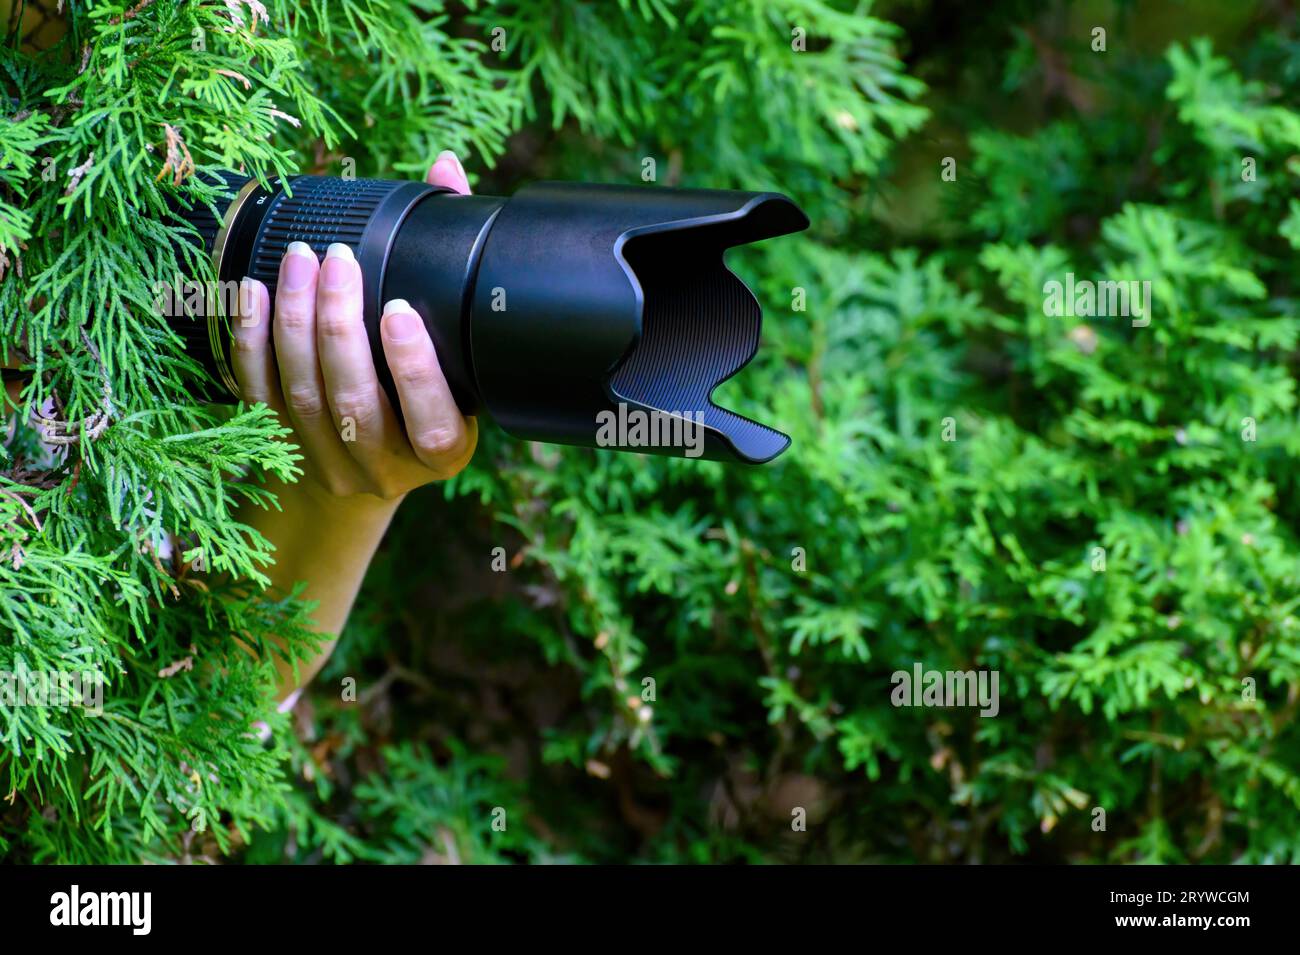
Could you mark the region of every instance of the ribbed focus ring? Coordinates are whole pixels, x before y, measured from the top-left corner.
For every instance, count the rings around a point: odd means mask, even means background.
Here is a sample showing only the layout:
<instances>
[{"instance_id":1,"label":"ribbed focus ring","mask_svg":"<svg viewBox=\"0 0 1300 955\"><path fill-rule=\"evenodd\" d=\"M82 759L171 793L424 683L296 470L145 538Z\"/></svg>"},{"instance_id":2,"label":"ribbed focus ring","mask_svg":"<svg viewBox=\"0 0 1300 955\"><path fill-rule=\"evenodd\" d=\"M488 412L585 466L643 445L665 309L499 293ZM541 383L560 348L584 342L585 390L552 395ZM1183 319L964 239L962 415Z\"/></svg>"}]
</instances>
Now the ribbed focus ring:
<instances>
[{"instance_id":1,"label":"ribbed focus ring","mask_svg":"<svg viewBox=\"0 0 1300 955\"><path fill-rule=\"evenodd\" d=\"M404 183L369 179L344 180L330 177L303 176L292 180L293 197L278 192L267 212L254 246L249 274L263 281L274 295L281 260L289 244L295 241L306 242L321 258L330 243L344 243L357 252L368 223L383 200Z\"/></svg>"}]
</instances>

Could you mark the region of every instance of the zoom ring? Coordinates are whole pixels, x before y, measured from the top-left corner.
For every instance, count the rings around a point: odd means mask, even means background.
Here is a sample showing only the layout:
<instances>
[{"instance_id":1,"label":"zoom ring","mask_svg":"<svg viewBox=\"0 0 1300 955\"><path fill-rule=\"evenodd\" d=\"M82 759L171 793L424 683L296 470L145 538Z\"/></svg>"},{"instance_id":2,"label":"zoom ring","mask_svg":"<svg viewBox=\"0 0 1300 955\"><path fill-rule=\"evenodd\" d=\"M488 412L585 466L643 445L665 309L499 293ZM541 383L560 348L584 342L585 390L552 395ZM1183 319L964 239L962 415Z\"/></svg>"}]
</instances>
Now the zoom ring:
<instances>
[{"instance_id":1,"label":"zoom ring","mask_svg":"<svg viewBox=\"0 0 1300 955\"><path fill-rule=\"evenodd\" d=\"M276 289L280 262L289 244L295 241L306 242L321 259L330 244L338 242L350 246L355 254L358 250L366 228L381 202L404 183L369 179L344 180L328 177L302 176L292 180L293 197L278 192L266 214L254 246L249 274L265 283L273 295Z\"/></svg>"}]
</instances>

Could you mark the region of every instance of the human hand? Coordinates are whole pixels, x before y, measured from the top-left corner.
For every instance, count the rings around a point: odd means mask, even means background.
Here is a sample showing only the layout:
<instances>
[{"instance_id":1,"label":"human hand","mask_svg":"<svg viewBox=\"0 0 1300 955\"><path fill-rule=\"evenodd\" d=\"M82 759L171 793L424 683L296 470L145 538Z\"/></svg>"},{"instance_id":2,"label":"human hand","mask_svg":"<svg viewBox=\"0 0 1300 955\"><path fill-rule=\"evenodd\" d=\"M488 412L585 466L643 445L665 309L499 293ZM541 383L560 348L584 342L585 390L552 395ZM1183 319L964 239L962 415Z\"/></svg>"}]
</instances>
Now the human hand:
<instances>
[{"instance_id":1,"label":"human hand","mask_svg":"<svg viewBox=\"0 0 1300 955\"><path fill-rule=\"evenodd\" d=\"M398 392L406 427L402 428L377 377L363 320L361 270L348 246L337 243L329 246L323 264L305 243L291 243L281 263L273 321L266 285L247 277L241 286L239 315L233 323L232 367L244 401L267 403L292 430L305 458L303 484L327 499L397 502L414 488L454 476L467 465L477 445L476 419L460 415L422 320L403 299L385 302L380 326L384 352ZM470 189L460 161L449 150L439 154L426 181L469 195Z\"/></svg>"}]
</instances>

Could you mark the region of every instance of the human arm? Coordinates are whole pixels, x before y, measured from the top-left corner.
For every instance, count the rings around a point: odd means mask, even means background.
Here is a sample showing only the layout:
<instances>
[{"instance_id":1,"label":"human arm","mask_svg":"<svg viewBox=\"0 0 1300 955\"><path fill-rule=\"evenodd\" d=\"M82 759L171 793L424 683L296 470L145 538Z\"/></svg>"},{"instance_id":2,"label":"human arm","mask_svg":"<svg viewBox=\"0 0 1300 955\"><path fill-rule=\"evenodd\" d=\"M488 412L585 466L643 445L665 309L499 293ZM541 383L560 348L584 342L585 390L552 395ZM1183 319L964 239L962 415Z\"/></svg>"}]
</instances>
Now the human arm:
<instances>
[{"instance_id":1,"label":"human arm","mask_svg":"<svg viewBox=\"0 0 1300 955\"><path fill-rule=\"evenodd\" d=\"M362 317L361 271L347 246L332 245L319 265L313 250L295 242L281 263L273 315L266 286L250 278L241 285L239 314L233 324L232 363L243 400L268 404L291 429L304 457L302 477L295 484L269 479L281 507L277 510L246 505L238 517L274 544L276 562L268 572L273 588L287 592L304 581L303 598L317 603L312 619L326 641L317 657L298 666L276 659L282 699L322 669L346 621L369 564L397 508L409 490L456 475L471 459L477 440L476 420L461 415L452 397L424 323L401 299L386 303L380 329L385 355L399 394L406 427L401 426L377 378ZM427 181L467 194L470 189L458 159L444 151L431 169Z\"/></svg>"}]
</instances>

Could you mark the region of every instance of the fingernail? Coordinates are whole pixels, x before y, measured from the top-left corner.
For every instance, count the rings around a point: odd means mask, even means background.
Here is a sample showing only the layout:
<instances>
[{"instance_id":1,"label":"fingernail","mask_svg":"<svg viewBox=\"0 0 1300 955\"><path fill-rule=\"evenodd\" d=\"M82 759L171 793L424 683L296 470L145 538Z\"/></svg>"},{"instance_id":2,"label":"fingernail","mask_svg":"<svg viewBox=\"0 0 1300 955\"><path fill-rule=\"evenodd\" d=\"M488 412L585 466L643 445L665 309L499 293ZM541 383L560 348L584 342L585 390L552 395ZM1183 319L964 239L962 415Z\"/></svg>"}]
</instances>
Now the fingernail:
<instances>
[{"instance_id":1,"label":"fingernail","mask_svg":"<svg viewBox=\"0 0 1300 955\"><path fill-rule=\"evenodd\" d=\"M465 174L462 164L456 154L450 150L444 150L436 156L436 162L448 161L453 165L463 179Z\"/></svg>"},{"instance_id":2,"label":"fingernail","mask_svg":"<svg viewBox=\"0 0 1300 955\"><path fill-rule=\"evenodd\" d=\"M414 339L423 328L423 322L404 299L392 299L385 304L382 315L382 325L385 336L392 342L400 344Z\"/></svg>"},{"instance_id":3,"label":"fingernail","mask_svg":"<svg viewBox=\"0 0 1300 955\"><path fill-rule=\"evenodd\" d=\"M439 178L443 180L461 180L462 174L453 161L445 158L439 158L433 165L434 170L440 174Z\"/></svg>"},{"instance_id":4,"label":"fingernail","mask_svg":"<svg viewBox=\"0 0 1300 955\"><path fill-rule=\"evenodd\" d=\"M300 241L289 243L282 266L281 286L287 291L300 291L310 284L315 270L313 267L316 257L308 244Z\"/></svg>"},{"instance_id":5,"label":"fingernail","mask_svg":"<svg viewBox=\"0 0 1300 955\"><path fill-rule=\"evenodd\" d=\"M332 243L328 248L320 273L320 283L325 289L336 290L348 287L355 278L355 270L352 264L356 260L350 247L342 243Z\"/></svg>"},{"instance_id":6,"label":"fingernail","mask_svg":"<svg viewBox=\"0 0 1300 955\"><path fill-rule=\"evenodd\" d=\"M458 157L451 150L444 150L436 156L435 167L440 166L453 178L459 181L465 193L468 193L470 189L465 171Z\"/></svg>"}]
</instances>

